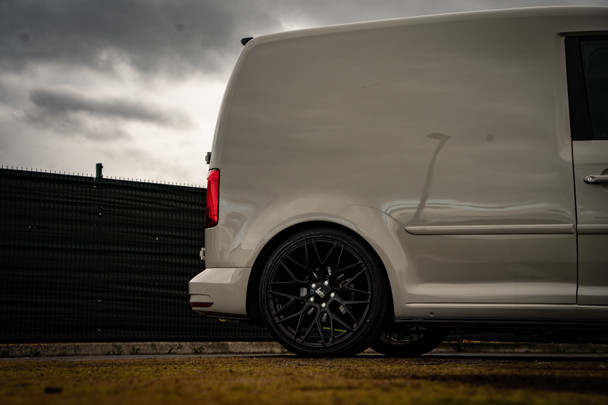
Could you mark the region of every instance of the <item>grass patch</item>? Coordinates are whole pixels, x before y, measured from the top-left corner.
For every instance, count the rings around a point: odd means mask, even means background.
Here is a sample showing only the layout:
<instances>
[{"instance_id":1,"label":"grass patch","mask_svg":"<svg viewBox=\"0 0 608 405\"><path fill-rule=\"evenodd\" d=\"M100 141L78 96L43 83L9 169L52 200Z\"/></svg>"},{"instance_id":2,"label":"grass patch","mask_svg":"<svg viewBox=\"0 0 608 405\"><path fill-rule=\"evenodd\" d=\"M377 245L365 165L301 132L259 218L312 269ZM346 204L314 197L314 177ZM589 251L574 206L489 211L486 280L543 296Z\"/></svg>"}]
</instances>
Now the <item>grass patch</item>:
<instances>
[{"instance_id":1,"label":"grass patch","mask_svg":"<svg viewBox=\"0 0 608 405\"><path fill-rule=\"evenodd\" d=\"M0 404L80 404L84 403L107 404L180 404L184 403L225 404L340 404L511 404L608 404L608 362L598 360L580 361L548 360L536 361L446 358L394 359L363 357L340 359L304 359L279 356L275 357L94 360L90 361L52 360L0 360Z\"/></svg>"},{"instance_id":2,"label":"grass patch","mask_svg":"<svg viewBox=\"0 0 608 405\"><path fill-rule=\"evenodd\" d=\"M203 346L197 346L193 347L193 352L196 354L204 354L205 350L205 347Z\"/></svg>"}]
</instances>

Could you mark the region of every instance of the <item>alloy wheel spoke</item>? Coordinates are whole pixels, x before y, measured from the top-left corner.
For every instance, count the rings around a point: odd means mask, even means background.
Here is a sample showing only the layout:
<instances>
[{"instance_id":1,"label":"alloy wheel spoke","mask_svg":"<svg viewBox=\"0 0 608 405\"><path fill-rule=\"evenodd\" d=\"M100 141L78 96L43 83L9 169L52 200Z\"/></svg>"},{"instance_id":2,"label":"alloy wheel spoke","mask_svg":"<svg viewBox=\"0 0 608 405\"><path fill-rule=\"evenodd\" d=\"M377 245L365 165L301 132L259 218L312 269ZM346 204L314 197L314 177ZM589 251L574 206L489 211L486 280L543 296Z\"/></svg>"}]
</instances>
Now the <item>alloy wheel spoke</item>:
<instances>
[{"instance_id":1,"label":"alloy wheel spoke","mask_svg":"<svg viewBox=\"0 0 608 405\"><path fill-rule=\"evenodd\" d=\"M330 257L334 251L334 250L338 244L336 241L334 241L331 247L325 256L324 260L320 258L319 252L317 252L320 262L323 267L325 267L325 266L330 258Z\"/></svg>"},{"instance_id":2,"label":"alloy wheel spoke","mask_svg":"<svg viewBox=\"0 0 608 405\"><path fill-rule=\"evenodd\" d=\"M285 261L281 260L280 263L283 268L287 273L291 279L295 282L302 283L303 285L304 281L295 276L295 275L291 270L284 262ZM299 266L299 264L294 261L290 257L286 257L289 259L297 265Z\"/></svg>"},{"instance_id":3,"label":"alloy wheel spoke","mask_svg":"<svg viewBox=\"0 0 608 405\"><path fill-rule=\"evenodd\" d=\"M297 339L298 333L301 327L303 318L305 315L305 311L307 310L308 306L305 306L299 313L299 317L298 322L295 329L294 334L294 338Z\"/></svg>"},{"instance_id":4,"label":"alloy wheel spoke","mask_svg":"<svg viewBox=\"0 0 608 405\"><path fill-rule=\"evenodd\" d=\"M277 291L269 291L269 295L270 294L281 297L292 299L294 300L299 299L301 300L303 298L297 295L289 294Z\"/></svg>"},{"instance_id":5,"label":"alloy wheel spoke","mask_svg":"<svg viewBox=\"0 0 608 405\"><path fill-rule=\"evenodd\" d=\"M301 301L297 299L291 299L288 303L282 306L274 315L276 316L280 316L283 311L285 311L296 302Z\"/></svg>"},{"instance_id":6,"label":"alloy wheel spoke","mask_svg":"<svg viewBox=\"0 0 608 405\"><path fill-rule=\"evenodd\" d=\"M343 301L344 305L357 305L366 304L370 304L370 300L360 300L358 301Z\"/></svg>"},{"instance_id":7,"label":"alloy wheel spoke","mask_svg":"<svg viewBox=\"0 0 608 405\"><path fill-rule=\"evenodd\" d=\"M306 240L304 243L305 266L306 271L308 275L308 279L310 280L314 280L318 277L314 274L314 266L312 263L312 259L310 253L309 243ZM314 242L310 241L312 242L314 247Z\"/></svg>"},{"instance_id":8,"label":"alloy wheel spoke","mask_svg":"<svg viewBox=\"0 0 608 405\"><path fill-rule=\"evenodd\" d=\"M355 262L357 263L353 263L343 268L337 268L335 272L335 274L338 274L343 273L355 267L364 264L360 261Z\"/></svg>"},{"instance_id":9,"label":"alloy wheel spoke","mask_svg":"<svg viewBox=\"0 0 608 405\"><path fill-rule=\"evenodd\" d=\"M326 340L322 325L321 324L321 316L317 316L315 322L317 326L318 331L322 341L321 343L325 346L326 344Z\"/></svg>"},{"instance_id":10,"label":"alloy wheel spoke","mask_svg":"<svg viewBox=\"0 0 608 405\"><path fill-rule=\"evenodd\" d=\"M318 312L315 317L310 323L310 325L307 330L305 334L302 336L301 341L302 342L304 342L311 332L315 325L315 320L318 316ZM296 337L297 339L297 334Z\"/></svg>"},{"instance_id":11,"label":"alloy wheel spoke","mask_svg":"<svg viewBox=\"0 0 608 405\"><path fill-rule=\"evenodd\" d=\"M346 305L346 303L344 303L343 302L342 307L344 310L344 314L347 314L352 320L354 324L357 324L359 320L356 318L348 308Z\"/></svg>"},{"instance_id":12,"label":"alloy wheel spoke","mask_svg":"<svg viewBox=\"0 0 608 405\"><path fill-rule=\"evenodd\" d=\"M312 241L311 242L312 246L319 264L321 265L323 264L323 260L321 259L320 254L318 250L317 245L314 240Z\"/></svg>"},{"instance_id":13,"label":"alloy wheel spoke","mask_svg":"<svg viewBox=\"0 0 608 405\"><path fill-rule=\"evenodd\" d=\"M331 313L327 312L328 315L330 327L330 334L329 339L330 343L333 343L334 341L335 336L334 317Z\"/></svg>"},{"instance_id":14,"label":"alloy wheel spoke","mask_svg":"<svg viewBox=\"0 0 608 405\"><path fill-rule=\"evenodd\" d=\"M340 251L338 255L338 257L336 263L336 269L338 269L340 268L341 258L342 260L342 255L344 251L344 245L341 244L340 247Z\"/></svg>"},{"instance_id":15,"label":"alloy wheel spoke","mask_svg":"<svg viewBox=\"0 0 608 405\"><path fill-rule=\"evenodd\" d=\"M346 330L351 331L352 331L352 327L348 325L337 316L333 316L332 318L332 322L334 320L345 328Z\"/></svg>"},{"instance_id":16,"label":"alloy wheel spoke","mask_svg":"<svg viewBox=\"0 0 608 405\"><path fill-rule=\"evenodd\" d=\"M306 269L306 266L301 264L301 263L292 258L289 254L285 254L285 256L284 257L289 260L296 265L302 269ZM281 264L285 266L282 260L281 263Z\"/></svg>"},{"instance_id":17,"label":"alloy wheel spoke","mask_svg":"<svg viewBox=\"0 0 608 405\"><path fill-rule=\"evenodd\" d=\"M353 281L366 272L366 269L363 269L355 275L349 279L347 283L344 284L346 285L351 284Z\"/></svg>"},{"instance_id":18,"label":"alloy wheel spoke","mask_svg":"<svg viewBox=\"0 0 608 405\"><path fill-rule=\"evenodd\" d=\"M297 281L276 281L268 283L272 286L291 286L306 285L306 283Z\"/></svg>"},{"instance_id":19,"label":"alloy wheel spoke","mask_svg":"<svg viewBox=\"0 0 608 405\"><path fill-rule=\"evenodd\" d=\"M300 310L301 311L296 312L293 314L285 317L276 321L277 324L281 324L286 322L299 316L303 315L307 307L305 307Z\"/></svg>"},{"instance_id":20,"label":"alloy wheel spoke","mask_svg":"<svg viewBox=\"0 0 608 405\"><path fill-rule=\"evenodd\" d=\"M363 294L370 294L370 292L350 287L347 284L344 288L343 286L343 290L346 291Z\"/></svg>"}]
</instances>

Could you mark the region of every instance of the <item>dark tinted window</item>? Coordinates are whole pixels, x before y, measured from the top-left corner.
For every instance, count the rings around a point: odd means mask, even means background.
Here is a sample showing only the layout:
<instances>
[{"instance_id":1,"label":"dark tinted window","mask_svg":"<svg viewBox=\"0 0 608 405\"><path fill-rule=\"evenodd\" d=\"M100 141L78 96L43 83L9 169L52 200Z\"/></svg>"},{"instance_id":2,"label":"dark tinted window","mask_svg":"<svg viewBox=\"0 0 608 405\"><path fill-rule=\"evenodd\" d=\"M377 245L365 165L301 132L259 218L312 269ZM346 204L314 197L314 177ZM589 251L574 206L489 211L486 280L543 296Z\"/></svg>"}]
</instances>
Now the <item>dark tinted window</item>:
<instances>
[{"instance_id":1,"label":"dark tinted window","mask_svg":"<svg viewBox=\"0 0 608 405\"><path fill-rule=\"evenodd\" d=\"M592 139L608 139L608 39L600 40L581 40L580 45L587 98L591 125Z\"/></svg>"},{"instance_id":2,"label":"dark tinted window","mask_svg":"<svg viewBox=\"0 0 608 405\"><path fill-rule=\"evenodd\" d=\"M571 134L573 140L608 140L608 36L604 35L600 36L587 37L577 35L566 37L566 55Z\"/></svg>"}]
</instances>

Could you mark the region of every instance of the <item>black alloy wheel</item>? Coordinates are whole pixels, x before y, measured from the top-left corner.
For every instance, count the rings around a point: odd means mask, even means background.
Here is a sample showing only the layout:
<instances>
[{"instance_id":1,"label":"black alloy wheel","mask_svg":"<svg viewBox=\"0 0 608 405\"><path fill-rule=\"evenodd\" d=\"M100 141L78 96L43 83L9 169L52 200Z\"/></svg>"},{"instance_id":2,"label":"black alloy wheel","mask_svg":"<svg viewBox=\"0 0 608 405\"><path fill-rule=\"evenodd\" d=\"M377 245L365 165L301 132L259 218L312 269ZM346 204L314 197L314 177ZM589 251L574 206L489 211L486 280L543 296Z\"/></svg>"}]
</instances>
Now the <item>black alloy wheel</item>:
<instances>
[{"instance_id":1,"label":"black alloy wheel","mask_svg":"<svg viewBox=\"0 0 608 405\"><path fill-rule=\"evenodd\" d=\"M393 330L389 330L383 333L376 341L371 344L372 349L382 354L392 357L415 357L431 351L440 345L446 337L448 333L443 330L430 330L422 326L413 326L406 329L397 331Z\"/></svg>"},{"instance_id":2,"label":"black alloy wheel","mask_svg":"<svg viewBox=\"0 0 608 405\"><path fill-rule=\"evenodd\" d=\"M264 321L278 341L287 349L299 355L308 356L343 356L356 354L364 350L377 339L387 322L389 299L388 283L383 267L377 258L357 239L344 232L329 228L301 232L287 239L272 255L262 273L259 297L260 307Z\"/></svg>"}]
</instances>

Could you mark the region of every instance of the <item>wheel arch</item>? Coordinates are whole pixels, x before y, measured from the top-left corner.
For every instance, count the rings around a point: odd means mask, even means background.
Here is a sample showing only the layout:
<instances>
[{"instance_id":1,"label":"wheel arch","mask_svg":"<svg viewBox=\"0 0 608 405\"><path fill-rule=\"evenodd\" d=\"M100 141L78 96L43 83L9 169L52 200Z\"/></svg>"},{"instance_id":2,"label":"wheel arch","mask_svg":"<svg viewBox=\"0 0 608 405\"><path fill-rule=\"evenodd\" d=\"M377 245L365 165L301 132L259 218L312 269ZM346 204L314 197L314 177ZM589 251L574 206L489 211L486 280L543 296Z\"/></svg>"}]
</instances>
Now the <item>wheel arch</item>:
<instances>
[{"instance_id":1,"label":"wheel arch","mask_svg":"<svg viewBox=\"0 0 608 405\"><path fill-rule=\"evenodd\" d=\"M308 230L320 228L332 228L347 233L368 248L370 254L374 255L382 266L382 271L388 283L390 284L385 265L380 256L368 241L356 232L346 226L327 221L310 221L293 225L283 230L275 235L264 245L253 264L247 287L246 309L249 318L257 325L264 326L257 303L258 303L259 284L261 279L261 275L265 265L274 251L279 247L281 243L296 233ZM394 319L394 309L392 293L389 296L389 308L392 313L391 315Z\"/></svg>"}]
</instances>

